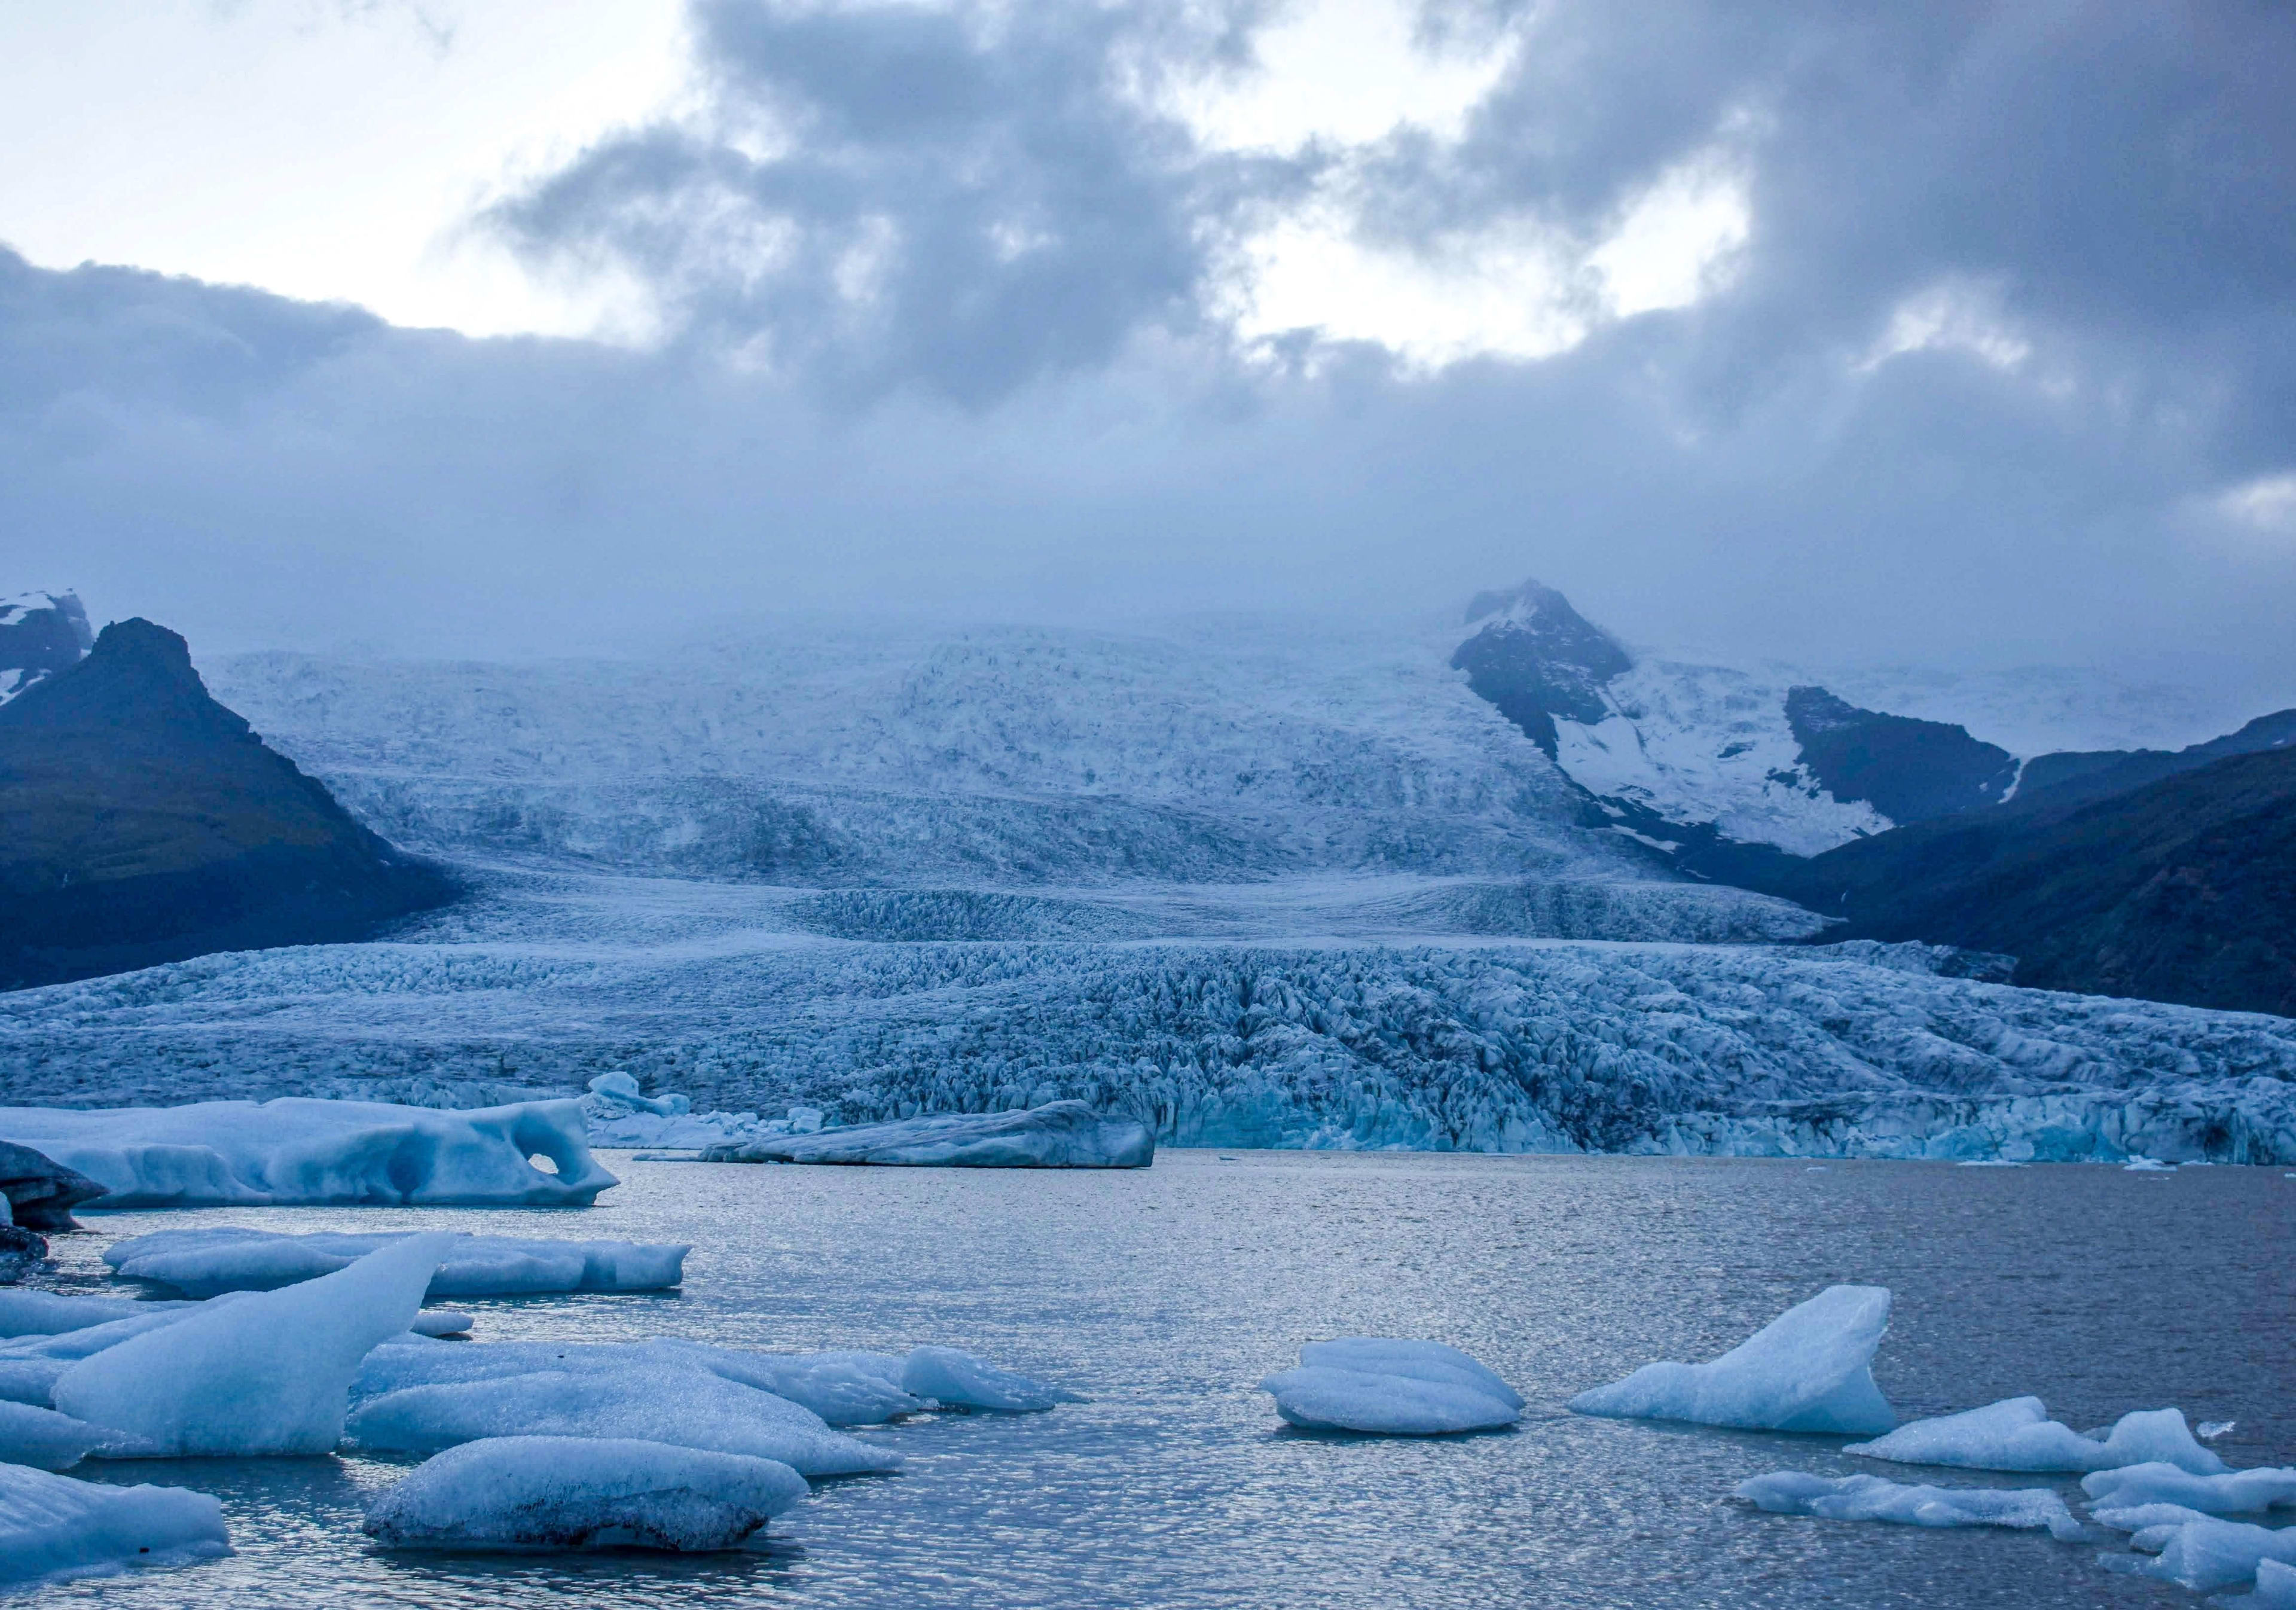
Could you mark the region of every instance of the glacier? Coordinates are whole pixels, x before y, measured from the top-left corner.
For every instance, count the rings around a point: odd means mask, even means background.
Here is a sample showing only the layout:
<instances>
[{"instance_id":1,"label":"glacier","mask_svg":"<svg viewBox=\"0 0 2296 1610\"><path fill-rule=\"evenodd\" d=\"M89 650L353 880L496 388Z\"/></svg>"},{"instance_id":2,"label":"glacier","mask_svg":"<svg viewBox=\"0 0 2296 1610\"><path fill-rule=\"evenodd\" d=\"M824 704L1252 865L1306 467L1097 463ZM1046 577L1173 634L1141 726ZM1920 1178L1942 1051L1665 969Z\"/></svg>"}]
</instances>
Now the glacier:
<instances>
[{"instance_id":1,"label":"glacier","mask_svg":"<svg viewBox=\"0 0 2296 1610\"><path fill-rule=\"evenodd\" d=\"M390 1104L284 1097L267 1102L209 1101L158 1108L0 1107L0 1135L33 1146L105 1187L97 1203L107 1208L301 1203L586 1205L616 1180L590 1156L578 1106L571 1101L529 1102L451 1113Z\"/></svg>"},{"instance_id":2,"label":"glacier","mask_svg":"<svg viewBox=\"0 0 2296 1610\"><path fill-rule=\"evenodd\" d=\"M736 1548L750 1542L770 1520L808 1495L808 1485L794 1470L775 1461L625 1439L515 1437L472 1442L434 1456L368 1504L361 1529L388 1548L529 1550L630 1547L686 1552Z\"/></svg>"}]
</instances>

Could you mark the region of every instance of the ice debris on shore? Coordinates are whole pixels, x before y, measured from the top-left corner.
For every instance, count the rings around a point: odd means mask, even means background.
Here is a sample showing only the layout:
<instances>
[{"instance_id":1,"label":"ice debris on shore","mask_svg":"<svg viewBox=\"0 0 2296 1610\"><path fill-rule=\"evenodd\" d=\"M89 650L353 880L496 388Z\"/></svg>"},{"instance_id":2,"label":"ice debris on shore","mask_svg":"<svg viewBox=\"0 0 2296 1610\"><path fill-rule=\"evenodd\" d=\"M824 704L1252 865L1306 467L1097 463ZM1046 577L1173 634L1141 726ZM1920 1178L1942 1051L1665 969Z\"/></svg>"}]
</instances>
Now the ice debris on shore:
<instances>
[{"instance_id":1,"label":"ice debris on shore","mask_svg":"<svg viewBox=\"0 0 2296 1610\"><path fill-rule=\"evenodd\" d=\"M342 1269L283 1290L217 1299L74 1362L55 1378L50 1393L54 1407L69 1416L124 1434L101 1451L118 1458L330 1453L342 1435L351 1383L365 1356L383 1341L406 1334L450 1236L431 1233L403 1239Z\"/></svg>"},{"instance_id":2,"label":"ice debris on shore","mask_svg":"<svg viewBox=\"0 0 2296 1610\"><path fill-rule=\"evenodd\" d=\"M15 1465L0 1465L0 1581L17 1583L116 1573L132 1565L171 1565L231 1553L218 1499L209 1495L181 1489L144 1485L122 1487L85 1482Z\"/></svg>"},{"instance_id":3,"label":"ice debris on shore","mask_svg":"<svg viewBox=\"0 0 2296 1610\"><path fill-rule=\"evenodd\" d=\"M2201 1475L2221 1474L2228 1468L2219 1457L2194 1440L2181 1411L2173 1408L2125 1414L2107 1433L2084 1434L2049 1418L2043 1400L2030 1396L2006 1400L1960 1413L1912 1422L1874 1441L1847 1445L1844 1452L1891 1462L2020 1472L2091 1473L2158 1461Z\"/></svg>"},{"instance_id":4,"label":"ice debris on shore","mask_svg":"<svg viewBox=\"0 0 2296 1610\"><path fill-rule=\"evenodd\" d=\"M998 1113L938 1114L804 1135L775 1136L707 1148L702 1156L711 1162L892 1165L900 1166L1139 1169L1152 1164L1156 1139L1147 1127L1133 1119L1104 1116L1082 1100L1061 1100L1029 1108Z\"/></svg>"},{"instance_id":5,"label":"ice debris on shore","mask_svg":"<svg viewBox=\"0 0 2296 1610\"><path fill-rule=\"evenodd\" d=\"M1409 1339L1352 1337L1305 1344L1299 1367L1265 1377L1259 1388L1274 1395L1279 1415L1288 1423L1307 1429L1389 1435L1431 1436L1501 1429L1518 1422L1525 1401L1500 1377L1467 1354L1440 1343Z\"/></svg>"},{"instance_id":6,"label":"ice debris on shore","mask_svg":"<svg viewBox=\"0 0 2296 1610\"><path fill-rule=\"evenodd\" d=\"M1888 1326L1892 1295L1885 1287L1836 1285L1789 1310L1739 1346L1707 1363L1654 1362L1618 1382L1578 1394L1568 1405L1575 1412L1592 1416L1673 1420L1751 1429L1866 1435L1890 1431L1898 1422L1894 1412L1873 1380L1870 1364Z\"/></svg>"},{"instance_id":7,"label":"ice debris on shore","mask_svg":"<svg viewBox=\"0 0 2296 1610\"><path fill-rule=\"evenodd\" d=\"M591 1157L578 1103L551 1100L456 1111L364 1102L283 1097L267 1102L217 1101L180 1106L109 1109L0 1108L0 1136L29 1145L100 1183L108 1194L89 1205L109 1208L295 1204L586 1206L617 1180Z\"/></svg>"},{"instance_id":8,"label":"ice debris on shore","mask_svg":"<svg viewBox=\"0 0 2296 1610\"><path fill-rule=\"evenodd\" d=\"M1744 1481L1733 1489L1734 1496L1768 1512L1841 1520L1875 1521L1935 1528L1991 1526L2024 1530L2047 1529L2059 1540L2079 1540L2085 1530L2056 1493L2044 1489L2011 1490L1901 1484L1866 1474L1831 1478L1799 1472L1778 1472Z\"/></svg>"},{"instance_id":9,"label":"ice debris on shore","mask_svg":"<svg viewBox=\"0 0 2296 1610\"><path fill-rule=\"evenodd\" d=\"M465 1443L434 1456L369 1503L361 1529L386 1548L537 1550L630 1547L677 1551L724 1550L750 1545L768 1522L808 1495L809 1488L800 1473L775 1460L622 1438L508 1437Z\"/></svg>"},{"instance_id":10,"label":"ice debris on shore","mask_svg":"<svg viewBox=\"0 0 2296 1610\"><path fill-rule=\"evenodd\" d=\"M104 1261L122 1277L158 1283L201 1299L230 1291L268 1291L332 1272L416 1232L288 1234L234 1226L160 1230L117 1243L104 1253ZM641 1292L678 1286L689 1244L519 1238L455 1232L427 1292L431 1300L577 1292Z\"/></svg>"}]
</instances>

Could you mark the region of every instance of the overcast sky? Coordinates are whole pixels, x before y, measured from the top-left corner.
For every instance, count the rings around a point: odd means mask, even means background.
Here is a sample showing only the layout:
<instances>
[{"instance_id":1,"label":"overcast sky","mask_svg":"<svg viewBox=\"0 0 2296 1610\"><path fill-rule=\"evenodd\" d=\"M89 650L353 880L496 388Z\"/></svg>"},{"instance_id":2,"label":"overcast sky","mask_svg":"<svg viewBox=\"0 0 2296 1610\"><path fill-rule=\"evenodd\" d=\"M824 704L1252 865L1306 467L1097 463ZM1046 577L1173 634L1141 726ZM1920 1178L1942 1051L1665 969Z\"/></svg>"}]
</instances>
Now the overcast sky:
<instances>
[{"instance_id":1,"label":"overcast sky","mask_svg":"<svg viewBox=\"0 0 2296 1610\"><path fill-rule=\"evenodd\" d=\"M77 586L98 619L146 612L212 649L364 642L455 653L595 648L685 621L795 607L1111 621L1166 610L1302 608L1430 616L1482 587L1539 575L1635 642L1819 661L2125 663L2296 693L2296 15L2276 4L1815 5L1755 0L1487 0L838 5L622 0L0 0L0 587Z\"/></svg>"}]
</instances>

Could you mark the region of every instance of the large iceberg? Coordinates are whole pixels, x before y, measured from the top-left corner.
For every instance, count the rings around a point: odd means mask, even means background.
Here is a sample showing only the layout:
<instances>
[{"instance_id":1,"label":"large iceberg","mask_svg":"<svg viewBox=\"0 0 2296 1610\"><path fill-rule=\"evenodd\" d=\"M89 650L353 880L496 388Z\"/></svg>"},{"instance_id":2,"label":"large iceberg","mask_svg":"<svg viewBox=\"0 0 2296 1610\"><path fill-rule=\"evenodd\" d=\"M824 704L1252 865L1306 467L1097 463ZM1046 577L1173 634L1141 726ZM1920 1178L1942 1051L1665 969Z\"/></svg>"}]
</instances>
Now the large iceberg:
<instances>
[{"instance_id":1,"label":"large iceberg","mask_svg":"<svg viewBox=\"0 0 2296 1610\"><path fill-rule=\"evenodd\" d=\"M2198 1474L2170 1462L2147 1462L2095 1472L2082 1478L2083 1489L2095 1504L2121 1507L2169 1503L2210 1515L2257 1513L2279 1506L2296 1506L2296 1467L2259 1468Z\"/></svg>"},{"instance_id":2,"label":"large iceberg","mask_svg":"<svg viewBox=\"0 0 2296 1610\"><path fill-rule=\"evenodd\" d=\"M2061 1497L2046 1489L1973 1489L1900 1484L1866 1474L1832 1478L1796 1472L1779 1472L1742 1482L1733 1494L1768 1512L1842 1520L1878 1521L1936 1528L1992 1526L2027 1530L2046 1529L2061 1540L2078 1540L2085 1532Z\"/></svg>"},{"instance_id":3,"label":"large iceberg","mask_svg":"<svg viewBox=\"0 0 2296 1610\"><path fill-rule=\"evenodd\" d=\"M1437 1343L1392 1338L1354 1337L1305 1344L1300 1367L1265 1377L1259 1387L1275 1397L1278 1414L1290 1424L1306 1428L1389 1435L1443 1435L1498 1429L1518 1422L1524 1400L1494 1373L1464 1353Z\"/></svg>"},{"instance_id":4,"label":"large iceberg","mask_svg":"<svg viewBox=\"0 0 2296 1610\"><path fill-rule=\"evenodd\" d=\"M2223 1459L2194 1441L2179 1409L2169 1409L2126 1414L2106 1434L2087 1436L2049 1418L2042 1399L2030 1396L2002 1401L1976 1409L1912 1422L1877 1440L1847 1445L1846 1452L1894 1462L2008 1471L2079 1473L2159 1462L2201 1475L2226 1471Z\"/></svg>"},{"instance_id":5,"label":"large iceberg","mask_svg":"<svg viewBox=\"0 0 2296 1610\"><path fill-rule=\"evenodd\" d=\"M726 1162L975 1167L1132 1169L1151 1166L1156 1144L1152 1131L1136 1120L1104 1116L1083 1101L1062 1100L1027 1109L998 1113L944 1114L800 1135L774 1136L706 1148L706 1161Z\"/></svg>"},{"instance_id":6,"label":"large iceberg","mask_svg":"<svg viewBox=\"0 0 2296 1610\"><path fill-rule=\"evenodd\" d=\"M375 1103L283 1097L265 1103L220 1100L176 1107L97 1109L0 1107L0 1136L28 1144L99 1182L108 1193L93 1204L105 1209L295 1203L586 1206L615 1180L588 1151L580 1108L573 1100L538 1101L457 1112Z\"/></svg>"},{"instance_id":7,"label":"large iceberg","mask_svg":"<svg viewBox=\"0 0 2296 1610\"><path fill-rule=\"evenodd\" d=\"M1705 1364L1652 1362L1618 1382L1575 1396L1568 1406L1576 1412L1596 1416L1677 1420L1742 1428L1843 1434L1874 1434L1895 1426L1896 1414L1872 1379L1871 1360L1888 1327L1892 1294L1884 1287L1837 1285L1793 1307L1739 1346Z\"/></svg>"},{"instance_id":8,"label":"large iceberg","mask_svg":"<svg viewBox=\"0 0 2296 1610\"><path fill-rule=\"evenodd\" d=\"M553 1369L451 1383L404 1387L370 1399L352 1412L343 1428L352 1446L365 1451L426 1455L488 1437L542 1436L627 1438L776 1460L810 1477L890 1471L899 1466L897 1456L832 1430L819 1416L796 1403L699 1368L677 1368L656 1355L634 1357L628 1368Z\"/></svg>"},{"instance_id":9,"label":"large iceberg","mask_svg":"<svg viewBox=\"0 0 2296 1610\"><path fill-rule=\"evenodd\" d=\"M52 1402L62 1413L126 1434L123 1444L102 1451L159 1456L320 1454L331 1451L342 1434L351 1382L364 1357L379 1343L406 1332L450 1236L433 1234L413 1236L362 1258L350 1267L284 1290L218 1299L71 1363L53 1382Z\"/></svg>"},{"instance_id":10,"label":"large iceberg","mask_svg":"<svg viewBox=\"0 0 2296 1610\"><path fill-rule=\"evenodd\" d=\"M620 1546L684 1551L741 1548L809 1491L805 1480L788 1466L773 1460L618 1438L512 1437L468 1442L435 1456L368 1505L362 1530L388 1548L569 1549Z\"/></svg>"},{"instance_id":11,"label":"large iceberg","mask_svg":"<svg viewBox=\"0 0 2296 1610\"><path fill-rule=\"evenodd\" d=\"M167 1565L231 1553L218 1500L209 1495L181 1489L143 1485L123 1487L88 1483L20 1466L0 1465L0 1580L15 1582L103 1573L135 1565Z\"/></svg>"},{"instance_id":12,"label":"large iceberg","mask_svg":"<svg viewBox=\"0 0 2296 1610\"><path fill-rule=\"evenodd\" d=\"M197 1298L238 1290L270 1290L332 1272L415 1232L290 1234L233 1227L160 1230L117 1243L104 1253L104 1260L123 1277L158 1282ZM432 1300L588 1291L652 1291L678 1286L688 1245L521 1238L455 1233L427 1293Z\"/></svg>"}]
</instances>

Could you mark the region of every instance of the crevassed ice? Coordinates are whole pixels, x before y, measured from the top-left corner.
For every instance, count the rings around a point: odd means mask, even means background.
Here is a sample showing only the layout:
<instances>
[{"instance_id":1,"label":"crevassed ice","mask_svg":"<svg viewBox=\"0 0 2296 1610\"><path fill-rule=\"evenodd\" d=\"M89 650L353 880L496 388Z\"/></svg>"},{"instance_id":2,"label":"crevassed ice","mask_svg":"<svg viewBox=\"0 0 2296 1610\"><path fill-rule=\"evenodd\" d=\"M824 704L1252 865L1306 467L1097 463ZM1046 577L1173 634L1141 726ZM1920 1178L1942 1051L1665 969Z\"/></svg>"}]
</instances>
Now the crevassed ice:
<instances>
[{"instance_id":1,"label":"crevassed ice","mask_svg":"<svg viewBox=\"0 0 2296 1610\"><path fill-rule=\"evenodd\" d=\"M621 1438L511 1437L468 1442L435 1456L370 1502L361 1529L389 1548L570 1549L620 1546L684 1551L730 1549L750 1542L770 1520L808 1495L808 1484L797 1472L779 1461Z\"/></svg>"},{"instance_id":2,"label":"crevassed ice","mask_svg":"<svg viewBox=\"0 0 2296 1610\"><path fill-rule=\"evenodd\" d=\"M2030 1396L2003 1401L1969 1411L1913 1422L1876 1441L1848 1445L1845 1452L1896 1462L2013 1471L2087 1473L2159 1461L2201 1475L2226 1471L2225 1461L2193 1439L2181 1411L2174 1409L2128 1413L2103 1437L2091 1437L2050 1419L2042 1400Z\"/></svg>"},{"instance_id":3,"label":"crevassed ice","mask_svg":"<svg viewBox=\"0 0 2296 1610\"><path fill-rule=\"evenodd\" d=\"M1871 1377L1871 1361L1889 1323L1892 1294L1884 1287L1838 1285L1791 1309L1738 1347L1705 1364L1652 1363L1616 1383L1579 1394L1569 1405L1578 1413L1605 1417L1667 1419L1746 1428L1849 1434L1885 1432L1896 1425L1896 1415Z\"/></svg>"}]
</instances>

